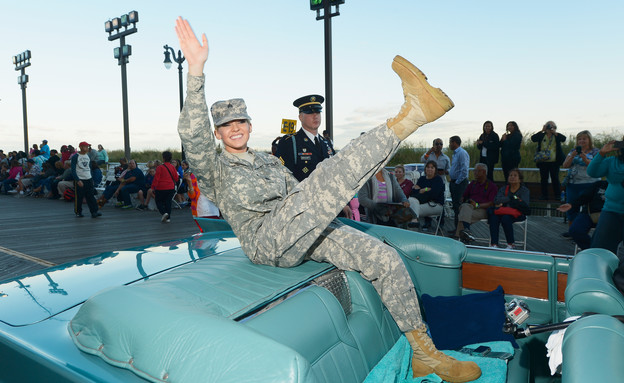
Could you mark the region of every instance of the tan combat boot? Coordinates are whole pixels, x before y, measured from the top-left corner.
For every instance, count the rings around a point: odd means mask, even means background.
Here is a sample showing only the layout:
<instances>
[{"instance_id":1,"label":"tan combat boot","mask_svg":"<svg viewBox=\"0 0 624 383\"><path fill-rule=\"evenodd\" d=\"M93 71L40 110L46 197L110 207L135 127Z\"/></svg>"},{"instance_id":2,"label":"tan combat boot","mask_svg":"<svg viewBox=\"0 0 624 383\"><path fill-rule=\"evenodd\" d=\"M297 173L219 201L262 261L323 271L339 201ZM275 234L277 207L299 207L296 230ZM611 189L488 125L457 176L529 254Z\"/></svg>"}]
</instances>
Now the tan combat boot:
<instances>
[{"instance_id":1,"label":"tan combat boot","mask_svg":"<svg viewBox=\"0 0 624 383\"><path fill-rule=\"evenodd\" d=\"M436 374L445 381L456 383L467 382L477 379L481 376L481 371L476 363L469 361L459 361L437 350L431 339L428 335L424 326L421 328L405 334L413 350L412 367L414 377L425 376L432 373Z\"/></svg>"},{"instance_id":2,"label":"tan combat boot","mask_svg":"<svg viewBox=\"0 0 624 383\"><path fill-rule=\"evenodd\" d=\"M421 71L408 61L402 57L397 55L394 59L392 65L393 70L398 74L401 79L405 101L400 110L397 116L387 121L387 126L394 131L397 136L402 140L406 138L424 124L434 121L451 109L454 105L450 98L439 88L434 88L427 82L427 78Z\"/></svg>"}]
</instances>

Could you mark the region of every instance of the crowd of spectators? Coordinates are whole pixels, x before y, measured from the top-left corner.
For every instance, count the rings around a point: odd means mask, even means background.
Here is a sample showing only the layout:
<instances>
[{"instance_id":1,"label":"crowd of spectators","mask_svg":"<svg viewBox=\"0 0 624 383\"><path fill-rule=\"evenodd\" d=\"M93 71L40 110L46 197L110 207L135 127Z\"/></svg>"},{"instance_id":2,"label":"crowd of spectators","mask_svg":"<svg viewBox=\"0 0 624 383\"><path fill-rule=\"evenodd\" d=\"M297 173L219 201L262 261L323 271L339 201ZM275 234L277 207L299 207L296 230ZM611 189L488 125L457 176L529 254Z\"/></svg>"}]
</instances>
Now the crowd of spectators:
<instances>
[{"instance_id":1,"label":"crowd of spectators","mask_svg":"<svg viewBox=\"0 0 624 383\"><path fill-rule=\"evenodd\" d=\"M119 165L108 171L109 157L101 143L96 150L89 146L88 155L90 159L91 176L95 188L94 192L100 209L107 205L110 200L114 200L114 206L124 209L150 210L150 201L154 199L151 210L160 210L162 222L170 222L171 208L172 202L179 208L191 206L194 217L220 217L219 211L205 196L201 196L194 176L187 162L171 158L171 153L167 152L169 161L165 162L161 159L147 162L142 170L135 160L119 159ZM71 201L75 198L76 185L71 167L71 159L78 153L72 145L61 145L60 153L55 149L50 149L47 140L43 140L41 145L34 144L27 154L22 151L17 151L6 153L0 149L0 194L22 197L43 198ZM108 173L105 179L102 169ZM165 170L170 170L170 176Z\"/></svg>"},{"instance_id":2,"label":"crowd of spectators","mask_svg":"<svg viewBox=\"0 0 624 383\"><path fill-rule=\"evenodd\" d=\"M469 244L476 239L469 226L477 221L488 221L491 247L516 248L512 223L523 222L530 213L530 191L524 183L524 174L518 169L522 139L518 124L513 121L507 123L505 133L499 138L491 121L483 123L483 132L476 142L479 153L479 162L474 165L474 179L469 183L470 154L461 147L461 138L455 135L449 139L450 157L442 153L443 141L438 137L420 159L426 163L424 174L408 175L403 165L396 165L394 172L382 171L372 177L358 195L366 220L374 223L413 228L417 227L424 232L430 227L430 217L437 216L443 224L445 202L449 201L454 213L454 228L447 235ZM575 241L579 249L601 246L614 252L624 237L624 182L624 144L620 141L612 141L600 150L594 146L592 134L585 129L576 135L576 146L565 155L562 146L565 136L557 132L557 125L552 121L547 121L541 131L529 137L537 144L535 161L540 173L540 200L550 200L548 191L550 183L555 197L562 195L562 205L556 209L566 214L570 229L561 235ZM491 173L500 159L506 183L495 184ZM560 167L568 170L563 183L559 183ZM499 244L499 230L501 226L506 237L503 244ZM611 199L607 210L602 209L610 195ZM600 218L606 212L604 223L600 225ZM624 271L621 271L622 283L624 290ZM406 217L410 217L410 222L404 225ZM411 210L411 216L403 211ZM590 231L595 228L593 236Z\"/></svg>"},{"instance_id":3,"label":"crowd of spectators","mask_svg":"<svg viewBox=\"0 0 624 383\"><path fill-rule=\"evenodd\" d=\"M507 123L505 133L499 137L491 121L486 121L476 144L479 151L479 162L474 167L474 180L468 181L470 156L461 146L462 139L456 135L449 139L450 157L443 153L443 140L438 137L420 159L425 163L424 174L408 175L403 165L397 165L392 173L383 169L372 177L350 203L356 220L360 217L374 223L414 228L426 231L431 227L431 217L439 217L443 224L445 199L450 201L454 212L454 228L447 233L451 237L468 243L475 240L469 225L486 219L490 227L490 246L499 247L499 227L503 228L506 244L501 247L514 248L513 222L523 221L530 212L530 192L523 182L523 174L518 168L522 138L518 125L513 120ZM540 172L541 200L549 199L548 186L550 182L555 197L565 188L565 201L557 210L566 213L570 228L564 235L574 240L580 249L604 247L614 251L624 235L621 231L624 211L620 198L624 195L624 187L618 179L623 178L624 156L621 142L610 142L600 150L594 146L592 134L585 129L576 135L576 146L566 155L561 148L567 137L557 132L555 122L547 121L541 130L529 138L538 145L534 161ZM91 160L91 174L96 187L97 203L101 209L112 199L116 199L115 206L124 209L149 210L158 209L162 222L169 222L172 202L179 207L190 206L194 217L219 217L219 211L199 190L196 179L187 162L171 158L170 152L160 159L147 162L142 170L135 161L122 158L107 179L103 180L102 166L105 170L110 158L101 144L97 149L89 148L88 154ZM50 148L46 139L40 145L34 144L27 154L20 151L5 153L0 149L0 193L5 194L72 200L75 187L71 169L71 157L77 154L73 145L62 145L59 151ZM493 180L493 169L500 159L506 183L497 185ZM560 167L568 169L565 179L559 184ZM593 240L590 235L591 228L596 228ZM610 202L603 208L610 195Z\"/></svg>"}]
</instances>

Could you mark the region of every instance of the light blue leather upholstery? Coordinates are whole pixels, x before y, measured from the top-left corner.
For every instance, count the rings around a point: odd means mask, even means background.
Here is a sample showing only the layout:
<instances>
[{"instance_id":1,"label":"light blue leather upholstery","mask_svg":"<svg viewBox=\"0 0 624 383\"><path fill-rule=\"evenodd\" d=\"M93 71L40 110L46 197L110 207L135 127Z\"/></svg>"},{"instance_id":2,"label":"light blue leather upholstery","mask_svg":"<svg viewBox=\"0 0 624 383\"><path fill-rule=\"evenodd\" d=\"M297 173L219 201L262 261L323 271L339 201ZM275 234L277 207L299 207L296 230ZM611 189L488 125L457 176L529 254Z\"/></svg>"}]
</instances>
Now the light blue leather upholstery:
<instances>
[{"instance_id":1,"label":"light blue leather upholstery","mask_svg":"<svg viewBox=\"0 0 624 383\"><path fill-rule=\"evenodd\" d=\"M269 310L245 322L246 325L253 328L262 334L275 340L293 349L303 356L311 365L311 377L318 382L362 382L369 372L363 362L359 346L354 337L348 324L343 310L336 298L326 289L316 286L311 286Z\"/></svg>"},{"instance_id":2,"label":"light blue leather upholstery","mask_svg":"<svg viewBox=\"0 0 624 383\"><path fill-rule=\"evenodd\" d=\"M569 326L564 336L562 349L563 357L562 383L611 382L624 382L624 364L622 360L624 353L624 325L618 320L608 315L593 315L588 317L582 318Z\"/></svg>"},{"instance_id":3,"label":"light blue leather upholstery","mask_svg":"<svg viewBox=\"0 0 624 383\"><path fill-rule=\"evenodd\" d=\"M359 345L363 360L369 372L392 347L396 342L401 334L400 330L384 305L371 283L363 279L358 273L352 272L346 272L351 294L352 308L352 312L348 319L349 325Z\"/></svg>"},{"instance_id":4,"label":"light blue leather upholstery","mask_svg":"<svg viewBox=\"0 0 624 383\"><path fill-rule=\"evenodd\" d=\"M156 276L147 281L104 291L89 299L80 309L69 325L70 334L80 349L99 356L111 364L126 368L151 381L164 380L182 382L212 381L313 382L360 382L399 338L400 332L372 285L355 272L346 272L351 294L352 310L348 317L336 298L327 290L318 286L307 287L267 310L247 317L276 297L290 293L316 276L332 269L332 265L307 262L290 269L254 265L237 249L203 259ZM461 264L466 254L466 246L456 241L391 228L356 224L361 229L400 249L402 256L419 292L434 295L461 295Z\"/></svg>"},{"instance_id":5,"label":"light blue leather upholstery","mask_svg":"<svg viewBox=\"0 0 624 383\"><path fill-rule=\"evenodd\" d=\"M433 296L444 295L448 296L461 295L461 265L467 254L467 249L461 242L446 238L408 231L392 227L374 225L345 219L341 219L342 222L375 237L392 246L399 249L399 253L402 257L419 294L426 293Z\"/></svg>"},{"instance_id":6,"label":"light blue leather upholstery","mask_svg":"<svg viewBox=\"0 0 624 383\"><path fill-rule=\"evenodd\" d=\"M323 272L334 267L328 264L309 262L290 269L253 265L240 250L222 253L156 276L145 282L106 289L85 302L69 324L69 331L75 344L83 351L99 356L110 364L128 369L151 381L198 382L202 381L229 382L250 381L250 377L265 381L279 381L300 382L308 381L310 363L294 350L228 318L235 318L265 304L269 300L290 291Z\"/></svg>"},{"instance_id":7,"label":"light blue leather upholstery","mask_svg":"<svg viewBox=\"0 0 624 383\"><path fill-rule=\"evenodd\" d=\"M595 248L585 250L577 254L572 261L569 272L567 286L565 291L566 309L570 315L580 315L585 312L592 312L613 315L624 315L624 297L614 285L612 275L618 265L618 258L609 250Z\"/></svg>"}]
</instances>

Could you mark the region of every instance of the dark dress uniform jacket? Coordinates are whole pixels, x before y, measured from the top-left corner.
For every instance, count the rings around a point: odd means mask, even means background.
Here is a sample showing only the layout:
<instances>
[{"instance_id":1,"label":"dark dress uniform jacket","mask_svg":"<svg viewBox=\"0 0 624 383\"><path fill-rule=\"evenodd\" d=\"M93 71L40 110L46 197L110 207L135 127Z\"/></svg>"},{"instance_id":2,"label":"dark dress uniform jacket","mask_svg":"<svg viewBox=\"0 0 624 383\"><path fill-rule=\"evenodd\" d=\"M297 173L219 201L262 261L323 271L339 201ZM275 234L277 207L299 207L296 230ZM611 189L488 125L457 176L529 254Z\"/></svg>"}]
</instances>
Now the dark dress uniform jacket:
<instances>
[{"instance_id":1,"label":"dark dress uniform jacket","mask_svg":"<svg viewBox=\"0 0 624 383\"><path fill-rule=\"evenodd\" d=\"M309 175L321 161L334 155L335 152L330 142L319 135L320 149L315 145L314 141L310 140L301 127L294 135L286 137L280 140L277 149L276 154L284 165L290 170L298 181L301 181L309 176Z\"/></svg>"}]
</instances>

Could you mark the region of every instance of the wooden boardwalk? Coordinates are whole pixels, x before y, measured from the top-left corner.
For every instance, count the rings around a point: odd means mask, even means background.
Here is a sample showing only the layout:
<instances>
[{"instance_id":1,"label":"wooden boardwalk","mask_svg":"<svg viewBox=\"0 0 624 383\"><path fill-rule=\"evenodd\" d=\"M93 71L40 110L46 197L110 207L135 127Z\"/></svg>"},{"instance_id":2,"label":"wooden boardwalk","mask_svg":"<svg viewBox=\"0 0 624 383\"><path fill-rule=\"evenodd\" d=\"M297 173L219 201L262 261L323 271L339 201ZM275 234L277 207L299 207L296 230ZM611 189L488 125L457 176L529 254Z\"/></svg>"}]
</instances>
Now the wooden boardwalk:
<instances>
[{"instance_id":1,"label":"wooden boardwalk","mask_svg":"<svg viewBox=\"0 0 624 383\"><path fill-rule=\"evenodd\" d=\"M4 280L51 266L77 260L102 253L187 237L200 231L192 218L190 208L173 209L170 224L161 223L159 212L151 211L123 210L107 205L101 210L102 217L91 219L87 205L83 204L84 218L76 218L73 212L73 204L64 201L30 197L20 198L10 195L0 195L0 280Z\"/></svg>"},{"instance_id":2,"label":"wooden boardwalk","mask_svg":"<svg viewBox=\"0 0 624 383\"><path fill-rule=\"evenodd\" d=\"M12 278L48 267L76 260L106 252L119 250L187 237L198 232L198 228L192 218L189 208L173 209L170 225L161 223L159 213L151 211L122 210L107 206L102 209L103 216L93 220L88 214L83 218L76 218L73 213L73 205L64 201L0 195L0 281ZM574 243L559 236L568 228L562 218L529 216L527 250L531 251L564 254L574 254ZM484 222L472 225L472 232L479 237L488 237L488 226ZM486 242L476 242L472 244L487 246ZM516 227L516 237L520 240L520 231ZM447 229L450 221L452 227L452 220L447 219ZM82 209L88 213L86 205ZM501 241L505 240L501 232Z\"/></svg>"}]
</instances>

